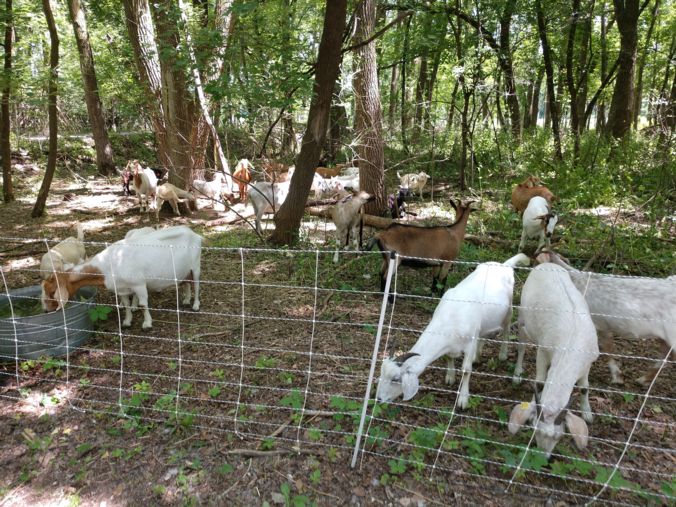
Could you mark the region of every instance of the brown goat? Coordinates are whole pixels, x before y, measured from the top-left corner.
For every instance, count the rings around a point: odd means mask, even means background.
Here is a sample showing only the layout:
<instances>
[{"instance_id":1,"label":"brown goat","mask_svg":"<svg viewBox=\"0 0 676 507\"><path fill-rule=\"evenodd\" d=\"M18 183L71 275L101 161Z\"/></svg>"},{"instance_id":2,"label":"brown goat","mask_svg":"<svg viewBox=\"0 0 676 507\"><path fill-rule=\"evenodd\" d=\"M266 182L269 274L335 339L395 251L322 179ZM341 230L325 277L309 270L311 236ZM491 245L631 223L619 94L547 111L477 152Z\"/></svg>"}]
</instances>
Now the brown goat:
<instances>
[{"instance_id":1,"label":"brown goat","mask_svg":"<svg viewBox=\"0 0 676 507\"><path fill-rule=\"evenodd\" d=\"M522 215L528 205L531 198L535 196L541 196L551 205L552 201L557 200L556 196L545 186L541 185L541 181L538 177L530 176L528 178L514 187L511 197L511 202L516 212Z\"/></svg>"},{"instance_id":2,"label":"brown goat","mask_svg":"<svg viewBox=\"0 0 676 507\"><path fill-rule=\"evenodd\" d=\"M341 168L336 167L336 168L317 167L315 170L315 173L318 174L324 178L328 178L338 176L340 175Z\"/></svg>"},{"instance_id":3,"label":"brown goat","mask_svg":"<svg viewBox=\"0 0 676 507\"><path fill-rule=\"evenodd\" d=\"M371 249L376 242L383 255L383 262L380 273L381 285L381 291L384 291L389 263L390 252L396 252L399 256L397 260L397 267L401 264L413 267L424 267L433 266L432 294L437 292L441 295L445 289L446 281L451 264L458 256L465 234L466 227L469 215L474 209L470 207L472 201L457 205L450 199L450 204L456 211L456 219L454 223L446 226L439 226L423 227L406 224L394 223L376 235L367 248Z\"/></svg>"},{"instance_id":4,"label":"brown goat","mask_svg":"<svg viewBox=\"0 0 676 507\"><path fill-rule=\"evenodd\" d=\"M246 203L248 199L248 191L247 193L248 186L251 180L251 173L250 169L254 169L248 159L241 159L236 166L233 174L233 178L238 185L240 202Z\"/></svg>"}]
</instances>

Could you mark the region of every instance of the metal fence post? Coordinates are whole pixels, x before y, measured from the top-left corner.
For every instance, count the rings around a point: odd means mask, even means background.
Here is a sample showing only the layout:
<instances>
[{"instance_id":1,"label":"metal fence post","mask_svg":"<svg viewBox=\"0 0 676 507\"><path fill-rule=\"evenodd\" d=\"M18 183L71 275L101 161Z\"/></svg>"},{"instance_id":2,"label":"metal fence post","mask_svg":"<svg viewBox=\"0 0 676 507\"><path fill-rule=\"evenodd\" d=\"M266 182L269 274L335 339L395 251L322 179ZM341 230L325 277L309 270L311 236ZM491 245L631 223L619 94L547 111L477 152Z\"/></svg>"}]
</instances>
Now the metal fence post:
<instances>
[{"instance_id":1,"label":"metal fence post","mask_svg":"<svg viewBox=\"0 0 676 507\"><path fill-rule=\"evenodd\" d=\"M352 469L355 467L363 432L371 389L373 381L382 332L385 314L387 306L391 281L395 267L396 252L390 252L390 256L386 282L384 290L379 321L376 335L367 385L362 408L359 427L357 433L356 441L351 464Z\"/></svg>"}]
</instances>

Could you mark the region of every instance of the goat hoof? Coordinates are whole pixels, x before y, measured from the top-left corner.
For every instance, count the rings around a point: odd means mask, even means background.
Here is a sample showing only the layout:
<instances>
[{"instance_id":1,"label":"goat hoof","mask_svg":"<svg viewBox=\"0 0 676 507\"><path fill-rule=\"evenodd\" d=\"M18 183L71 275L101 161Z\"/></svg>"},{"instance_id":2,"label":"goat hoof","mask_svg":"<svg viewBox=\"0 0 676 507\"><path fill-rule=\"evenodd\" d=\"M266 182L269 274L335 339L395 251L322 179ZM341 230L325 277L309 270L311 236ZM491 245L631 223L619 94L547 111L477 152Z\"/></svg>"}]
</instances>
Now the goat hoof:
<instances>
[{"instance_id":1,"label":"goat hoof","mask_svg":"<svg viewBox=\"0 0 676 507\"><path fill-rule=\"evenodd\" d=\"M622 376L618 376L611 379L611 384L620 385L624 385L624 380Z\"/></svg>"},{"instance_id":2,"label":"goat hoof","mask_svg":"<svg viewBox=\"0 0 676 507\"><path fill-rule=\"evenodd\" d=\"M457 401L457 406L462 409L466 409L468 405L468 400L469 396L464 394L460 394Z\"/></svg>"},{"instance_id":3,"label":"goat hoof","mask_svg":"<svg viewBox=\"0 0 676 507\"><path fill-rule=\"evenodd\" d=\"M516 375L512 377L512 383L516 385L520 384L522 381L522 380L521 376L518 376Z\"/></svg>"},{"instance_id":4,"label":"goat hoof","mask_svg":"<svg viewBox=\"0 0 676 507\"><path fill-rule=\"evenodd\" d=\"M638 383L644 387L648 387L651 381L646 376L642 376L636 380L637 382Z\"/></svg>"},{"instance_id":5,"label":"goat hoof","mask_svg":"<svg viewBox=\"0 0 676 507\"><path fill-rule=\"evenodd\" d=\"M195 311L199 311L200 307L200 304L199 303L195 303L194 305L193 303L192 310Z\"/></svg>"},{"instance_id":6,"label":"goat hoof","mask_svg":"<svg viewBox=\"0 0 676 507\"><path fill-rule=\"evenodd\" d=\"M148 330L152 328L152 324L148 324L144 323L142 326L143 331L144 330Z\"/></svg>"}]
</instances>

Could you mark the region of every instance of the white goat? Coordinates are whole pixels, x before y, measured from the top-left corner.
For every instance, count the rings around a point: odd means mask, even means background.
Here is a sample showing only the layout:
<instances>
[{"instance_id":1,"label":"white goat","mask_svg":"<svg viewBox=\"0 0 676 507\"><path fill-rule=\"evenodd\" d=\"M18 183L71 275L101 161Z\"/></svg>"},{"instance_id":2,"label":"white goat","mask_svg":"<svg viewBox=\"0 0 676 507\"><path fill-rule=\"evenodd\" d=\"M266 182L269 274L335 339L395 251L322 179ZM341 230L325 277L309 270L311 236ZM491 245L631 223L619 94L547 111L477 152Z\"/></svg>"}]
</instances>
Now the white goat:
<instances>
[{"instance_id":1,"label":"white goat","mask_svg":"<svg viewBox=\"0 0 676 507\"><path fill-rule=\"evenodd\" d=\"M213 180L208 182L207 181L198 179L193 181L192 186L195 190L198 197L209 199L211 202L211 207L214 207L215 201L220 202L224 192L227 192L226 177L224 173L220 172L216 172L213 177Z\"/></svg>"},{"instance_id":2,"label":"white goat","mask_svg":"<svg viewBox=\"0 0 676 507\"><path fill-rule=\"evenodd\" d=\"M455 379L454 358L464 354L462 379L457 402L459 408L466 408L469 400L469 384L473 362L478 359L484 338L493 337L500 333L503 340L507 340L511 321L514 280L513 268L518 265L529 265L530 260L525 254L518 254L501 264L493 262L482 263L468 276L455 287L445 293L436 309L430 322L409 352L400 357L383 361L377 392L377 399L384 402L392 401L402 394L405 402L417 393L419 386L419 376L429 364L445 354L449 356L446 382L451 385Z\"/></svg>"},{"instance_id":3,"label":"white goat","mask_svg":"<svg viewBox=\"0 0 676 507\"><path fill-rule=\"evenodd\" d=\"M143 168L137 160L135 164L133 179L132 182L139 202L140 212L146 211L157 208L156 200L157 184L157 177L154 171L149 168Z\"/></svg>"},{"instance_id":4,"label":"white goat","mask_svg":"<svg viewBox=\"0 0 676 507\"><path fill-rule=\"evenodd\" d=\"M587 445L588 429L584 420L592 422L592 414L588 397L588 378L590 367L599 355L596 331L593 324L587 303L573 284L565 269L550 263L537 266L529 275L522 290L520 313L522 336L538 344L536 366L536 381L545 383L540 397L536 392L532 403L522 403L513 407L508 426L510 433L515 434L528 420L536 419L536 442L548 457L564 433L564 422L579 449L583 449ZM567 409L574 385L581 388L580 406L583 419L572 413ZM520 343L520 354L523 347Z\"/></svg>"},{"instance_id":5,"label":"white goat","mask_svg":"<svg viewBox=\"0 0 676 507\"><path fill-rule=\"evenodd\" d=\"M71 236L58 243L42 256L40 266L40 275L43 280L47 279L53 272L62 272L85 261L86 255L84 243L84 232L82 226L78 222L77 227L77 238Z\"/></svg>"},{"instance_id":6,"label":"white goat","mask_svg":"<svg viewBox=\"0 0 676 507\"><path fill-rule=\"evenodd\" d=\"M332 177L331 180L332 184L336 186L339 184L345 189L350 189L355 192L357 192L360 190L359 183L359 174L348 176L340 176Z\"/></svg>"},{"instance_id":7,"label":"white goat","mask_svg":"<svg viewBox=\"0 0 676 507\"><path fill-rule=\"evenodd\" d=\"M255 221L257 231L262 235L261 220L265 213L275 213L286 199L289 191L290 181L279 183L273 183L262 181L254 184L248 193L255 212Z\"/></svg>"},{"instance_id":8,"label":"white goat","mask_svg":"<svg viewBox=\"0 0 676 507\"><path fill-rule=\"evenodd\" d=\"M416 193L421 194L430 176L425 172L406 174L402 175L397 171L397 176L400 180L400 187L404 189L409 189L413 195Z\"/></svg>"},{"instance_id":9,"label":"white goat","mask_svg":"<svg viewBox=\"0 0 676 507\"><path fill-rule=\"evenodd\" d=\"M79 288L86 286L103 286L119 295L125 309L125 318L122 325L126 327L131 325L132 317L129 295L137 296L139 305L144 311L143 329L152 328L152 319L148 310L148 291L156 292L174 286L178 283L184 286L183 305L190 305L192 285L195 293L192 309L197 312L200 306L199 291L201 244L202 238L186 226L177 226L146 233L136 232L126 239L121 240L111 245L83 264L63 273L56 273L43 283L42 306L47 311L53 311L63 307Z\"/></svg>"},{"instance_id":10,"label":"white goat","mask_svg":"<svg viewBox=\"0 0 676 507\"><path fill-rule=\"evenodd\" d=\"M545 198L538 196L531 198L523 214L522 221L522 231L521 240L519 246L519 251L523 252L527 239L538 238L538 249L543 247L545 243L549 246L551 242L551 237L555 226L558 220L557 215L551 212L549 204Z\"/></svg>"},{"instance_id":11,"label":"white goat","mask_svg":"<svg viewBox=\"0 0 676 507\"><path fill-rule=\"evenodd\" d=\"M536 258L537 262L553 263L566 269L573 283L583 295L590 309L592 319L599 334L599 342L603 353L613 353L613 334L629 339L659 338L664 342L663 351L665 357L669 349L676 350L676 284L673 279L660 279L610 276L578 271L567 263L557 254L549 250L543 250ZM610 355L608 363L613 383L619 384L623 383L620 367L614 358ZM636 381L644 385L650 383L661 366L662 361L657 361L645 374Z\"/></svg>"},{"instance_id":12,"label":"white goat","mask_svg":"<svg viewBox=\"0 0 676 507\"><path fill-rule=\"evenodd\" d=\"M370 194L362 191L355 195L348 196L331 208L331 215L336 227L336 234L335 238L336 246L336 250L333 259L334 264L339 261L339 251L341 247L347 247L350 237L356 251L358 249L360 236L361 211L364 204L374 199Z\"/></svg>"},{"instance_id":13,"label":"white goat","mask_svg":"<svg viewBox=\"0 0 676 507\"><path fill-rule=\"evenodd\" d=\"M165 201L169 202L175 215L181 215L178 206L178 202L185 200L195 201L195 198L193 194L170 183L165 183L157 187L157 204L156 213L159 217L159 213Z\"/></svg>"}]
</instances>

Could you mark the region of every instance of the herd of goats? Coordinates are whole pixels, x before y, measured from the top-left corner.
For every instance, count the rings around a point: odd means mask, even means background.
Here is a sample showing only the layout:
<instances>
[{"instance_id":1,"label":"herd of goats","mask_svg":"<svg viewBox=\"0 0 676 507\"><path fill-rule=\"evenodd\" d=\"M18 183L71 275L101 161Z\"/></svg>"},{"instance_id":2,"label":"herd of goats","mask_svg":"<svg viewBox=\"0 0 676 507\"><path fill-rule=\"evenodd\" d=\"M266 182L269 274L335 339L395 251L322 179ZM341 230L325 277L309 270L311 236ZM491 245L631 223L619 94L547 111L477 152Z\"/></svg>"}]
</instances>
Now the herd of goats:
<instances>
[{"instance_id":1,"label":"herd of goats","mask_svg":"<svg viewBox=\"0 0 676 507\"><path fill-rule=\"evenodd\" d=\"M630 339L660 338L663 356L637 382L648 386L669 361L676 343L676 275L663 279L602 275L576 270L550 248L550 238L557 219L551 208L556 198L540 180L532 176L514 187L511 204L522 217L523 230L518 254L502 263L485 261L453 288L444 292L449 268L460 252L472 203L450 201L456 212L455 223L441 226L424 226L395 222L373 236L366 249L378 246L382 254L381 285L383 292L391 258L397 265L428 266L433 268L432 290L443 294L429 323L413 347L405 354L383 360L376 396L380 401L389 402L401 396L406 401L417 395L420 374L435 360L448 356L447 384L455 383L454 358L463 356L461 381L455 405L461 409L468 407L470 374L486 340L501 338L500 359L505 360L512 320L515 267L535 265L522 288L518 316L518 355L513 381L520 382L526 345L537 346L535 392L532 400L513 407L507 428L514 434L529 421L535 427L537 444L548 457L564 433L570 435L580 450L588 444L588 426L593 417L588 395L590 366L599 357L599 349L607 355L612 383L624 383L620 367L614 356L614 335ZM153 327L147 294L170 288L179 280L183 291L182 303L199 311L201 237L185 225L157 229L146 227L128 231L127 236L85 261L82 230L52 248L42 259L42 304L45 311L60 309L83 286L102 286L118 295L126 313L122 326L131 326L133 308L144 311L143 330ZM360 209L371 196L358 189L358 168L346 168L337 174L317 173L313 186L318 192L356 190L337 202L331 212L337 227L337 249L333 260L337 262L339 249L347 243L347 233L358 225ZM163 201L170 201L176 214L179 199L195 199L193 194L167 183L158 186L155 173L133 160L123 175L123 182L134 187L143 211L148 208L148 199L158 201L151 206L158 210ZM246 187L256 212L257 226L270 205L282 204L288 191L289 175L277 175L275 180L250 184L249 161L240 162L232 176L240 186L240 199L246 200ZM219 175L212 181L193 181L192 188L210 199L220 199L227 182ZM400 176L399 196L422 192L428 177L425 173ZM580 417L569 408L574 385L580 387ZM527 239L538 239L537 252L531 257L523 253Z\"/></svg>"}]
</instances>

